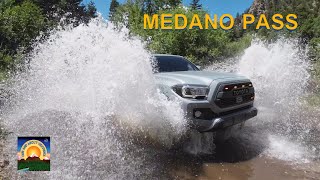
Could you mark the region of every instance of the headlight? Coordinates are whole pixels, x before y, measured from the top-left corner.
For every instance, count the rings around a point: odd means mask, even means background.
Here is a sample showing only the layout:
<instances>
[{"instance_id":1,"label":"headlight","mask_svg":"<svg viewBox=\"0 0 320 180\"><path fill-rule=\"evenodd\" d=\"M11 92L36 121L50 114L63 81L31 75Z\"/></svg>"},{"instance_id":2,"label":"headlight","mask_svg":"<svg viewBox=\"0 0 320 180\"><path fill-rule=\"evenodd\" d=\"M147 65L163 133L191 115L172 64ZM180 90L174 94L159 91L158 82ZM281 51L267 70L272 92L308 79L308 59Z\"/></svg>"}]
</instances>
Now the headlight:
<instances>
[{"instance_id":1,"label":"headlight","mask_svg":"<svg viewBox=\"0 0 320 180\"><path fill-rule=\"evenodd\" d=\"M182 97L188 98L199 99L203 99L207 98L209 90L209 87L205 86L195 85L176 85L178 86L173 86L173 90L179 95Z\"/></svg>"}]
</instances>

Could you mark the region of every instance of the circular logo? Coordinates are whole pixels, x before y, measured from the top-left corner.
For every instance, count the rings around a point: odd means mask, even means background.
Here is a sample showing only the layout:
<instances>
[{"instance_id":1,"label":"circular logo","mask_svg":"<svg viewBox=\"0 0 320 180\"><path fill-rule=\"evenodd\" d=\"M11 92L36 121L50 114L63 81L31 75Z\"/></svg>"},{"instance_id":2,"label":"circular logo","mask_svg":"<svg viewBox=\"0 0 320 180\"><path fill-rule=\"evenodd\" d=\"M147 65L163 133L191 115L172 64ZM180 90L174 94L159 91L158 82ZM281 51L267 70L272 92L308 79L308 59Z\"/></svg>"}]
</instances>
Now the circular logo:
<instances>
[{"instance_id":1,"label":"circular logo","mask_svg":"<svg viewBox=\"0 0 320 180\"><path fill-rule=\"evenodd\" d=\"M39 158L41 160L45 159L44 158L47 154L47 150L45 146L41 141L37 140L29 140L22 145L21 150L21 156L25 161L28 157L35 158Z\"/></svg>"}]
</instances>

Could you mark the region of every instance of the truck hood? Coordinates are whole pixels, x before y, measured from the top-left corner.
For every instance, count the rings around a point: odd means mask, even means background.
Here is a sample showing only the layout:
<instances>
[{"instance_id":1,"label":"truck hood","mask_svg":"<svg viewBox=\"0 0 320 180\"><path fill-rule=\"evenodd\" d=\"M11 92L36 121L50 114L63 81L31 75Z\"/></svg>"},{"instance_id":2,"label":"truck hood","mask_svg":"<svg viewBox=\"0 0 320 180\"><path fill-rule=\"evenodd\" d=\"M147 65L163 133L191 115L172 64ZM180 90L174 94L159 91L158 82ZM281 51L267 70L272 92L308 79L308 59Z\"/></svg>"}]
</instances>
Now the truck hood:
<instances>
[{"instance_id":1,"label":"truck hood","mask_svg":"<svg viewBox=\"0 0 320 180\"><path fill-rule=\"evenodd\" d=\"M229 79L239 80L240 79L248 79L245 77L237 74L231 73L225 73L210 71L178 71L176 72L172 72L156 73L155 76L157 80L163 81L170 82L170 85L179 84L192 84L205 85L209 86L212 82L216 80Z\"/></svg>"}]
</instances>

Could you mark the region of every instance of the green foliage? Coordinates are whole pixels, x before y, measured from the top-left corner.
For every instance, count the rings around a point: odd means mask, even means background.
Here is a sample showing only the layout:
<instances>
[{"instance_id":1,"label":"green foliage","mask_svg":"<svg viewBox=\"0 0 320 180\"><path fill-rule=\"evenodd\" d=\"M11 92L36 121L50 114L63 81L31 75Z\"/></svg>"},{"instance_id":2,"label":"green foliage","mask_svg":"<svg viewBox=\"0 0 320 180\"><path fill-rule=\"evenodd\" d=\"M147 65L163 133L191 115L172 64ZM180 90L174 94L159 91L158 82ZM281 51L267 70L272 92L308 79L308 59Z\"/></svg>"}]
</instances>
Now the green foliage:
<instances>
[{"instance_id":1,"label":"green foliage","mask_svg":"<svg viewBox=\"0 0 320 180\"><path fill-rule=\"evenodd\" d=\"M320 1L308 0L254 0L261 5L251 7L248 11L256 16L258 16L262 13L266 14L268 21L271 22L273 21L271 19L274 14L282 14L285 18L289 14L296 14L298 18L297 19L299 26L297 30L293 31L289 31L284 28L284 29L280 31L274 30L268 30L264 29L256 30L254 24L246 31L248 32L253 31L264 37L268 39L275 39L281 36L285 36L296 37L304 39L308 42L313 38L317 38L320 37L320 18L319 14L320 10ZM241 25L241 21L235 24Z\"/></svg>"},{"instance_id":2,"label":"green foliage","mask_svg":"<svg viewBox=\"0 0 320 180\"><path fill-rule=\"evenodd\" d=\"M82 0L1 0L0 3L0 79L3 78L8 70L12 70L16 63L19 63L19 57L21 53L27 53L32 49L31 45L33 41L37 37L43 32L42 34L56 26L60 21L63 16L67 23L73 23L75 26L82 22L87 23L92 17L96 17L96 9L93 2L91 2L86 6L82 4Z\"/></svg>"},{"instance_id":3,"label":"green foliage","mask_svg":"<svg viewBox=\"0 0 320 180\"><path fill-rule=\"evenodd\" d=\"M113 15L116 11L117 7L119 6L119 2L116 0L112 0L110 4L109 11L109 17L111 21L113 16Z\"/></svg>"},{"instance_id":4,"label":"green foliage","mask_svg":"<svg viewBox=\"0 0 320 180\"><path fill-rule=\"evenodd\" d=\"M38 35L40 30L44 27L45 19L41 12L40 8L31 2L26 1L20 5L12 7L7 9L1 14L0 19L1 25L0 27L3 34L7 39L15 43L16 42L22 45L27 45L32 39Z\"/></svg>"},{"instance_id":5,"label":"green foliage","mask_svg":"<svg viewBox=\"0 0 320 180\"><path fill-rule=\"evenodd\" d=\"M312 60L314 61L313 66L312 75L314 82L314 84L320 84L320 38L314 38L310 41L309 48L310 46L310 51L309 53ZM319 88L317 90L319 95L320 98L320 88L319 86L315 86Z\"/></svg>"},{"instance_id":6,"label":"green foliage","mask_svg":"<svg viewBox=\"0 0 320 180\"><path fill-rule=\"evenodd\" d=\"M146 0L144 4L144 10L146 13L147 14L154 14L152 13L156 10L154 10L153 1L151 0Z\"/></svg>"},{"instance_id":7,"label":"green foliage","mask_svg":"<svg viewBox=\"0 0 320 180\"><path fill-rule=\"evenodd\" d=\"M49 20L55 22L59 22L61 18L62 17L66 18L67 22L69 23L73 22L76 26L80 23L87 23L90 19L91 18L96 16L96 9L93 2L91 1L89 2L87 6L86 6L82 4L82 0L31 0L40 7L45 15L47 16Z\"/></svg>"},{"instance_id":8,"label":"green foliage","mask_svg":"<svg viewBox=\"0 0 320 180\"><path fill-rule=\"evenodd\" d=\"M143 26L143 14L149 11L138 3L127 3L118 7L115 18L115 22L126 26L133 35L138 35L148 42L147 47L155 53L162 53L182 55L187 57L192 61L198 64L207 64L215 60L219 60L227 54L232 54L227 52L231 51L227 46L230 41L227 33L221 29L215 30L186 29L180 30L160 30L162 29L145 30ZM162 14L164 13L173 15L178 14L185 14L189 22L191 21L194 14L199 14L201 19L207 12L203 10L187 10L181 7L177 7L175 8L168 8L159 10L155 13ZM174 18L172 18L173 22L174 25ZM230 46L233 48L236 46Z\"/></svg>"},{"instance_id":9,"label":"green foliage","mask_svg":"<svg viewBox=\"0 0 320 180\"><path fill-rule=\"evenodd\" d=\"M12 65L13 59L11 55L15 53L15 50L19 47L28 47L31 40L38 36L41 30L44 30L45 24L45 18L42 13L40 8L33 3L29 1L25 1L20 5L9 7L5 9L1 12L0 16L0 20L1 44L0 58L0 64L2 69Z\"/></svg>"},{"instance_id":10,"label":"green foliage","mask_svg":"<svg viewBox=\"0 0 320 180\"><path fill-rule=\"evenodd\" d=\"M86 7L84 12L85 12L84 16L83 17L83 21L86 23L88 23L91 18L94 18L98 16L96 14L97 10L93 1L90 1Z\"/></svg>"},{"instance_id":11,"label":"green foliage","mask_svg":"<svg viewBox=\"0 0 320 180\"><path fill-rule=\"evenodd\" d=\"M167 0L167 4L168 3L170 8L176 8L183 2L180 0Z\"/></svg>"},{"instance_id":12,"label":"green foliage","mask_svg":"<svg viewBox=\"0 0 320 180\"><path fill-rule=\"evenodd\" d=\"M252 37L252 36L253 35L247 34L243 36L243 37L230 42L229 44L228 42L225 52L225 56L230 57L240 54L247 48L251 45Z\"/></svg>"},{"instance_id":13,"label":"green foliage","mask_svg":"<svg viewBox=\"0 0 320 180\"><path fill-rule=\"evenodd\" d=\"M147 31L152 31L147 34L151 40L149 44L150 49L151 49L157 53L164 53L181 55L188 57L192 61L198 64L206 64L223 56L227 44L229 40L226 33L222 30L211 30L189 29L188 28L181 30L144 30ZM207 12L203 11L198 11L186 10L182 8L171 10L160 11L160 13L181 14L185 14L189 22L191 21L194 14L197 13L201 17Z\"/></svg>"},{"instance_id":14,"label":"green foliage","mask_svg":"<svg viewBox=\"0 0 320 180\"><path fill-rule=\"evenodd\" d=\"M309 44L310 50L310 55L311 59L312 59L319 62L319 65L320 63L320 37L316 37L312 39ZM320 70L320 65L318 67L319 67L319 72ZM320 71L319 73L319 78L320 76Z\"/></svg>"},{"instance_id":15,"label":"green foliage","mask_svg":"<svg viewBox=\"0 0 320 180\"><path fill-rule=\"evenodd\" d=\"M201 1L199 0L192 0L191 5L190 3L190 8L194 10L197 10L202 9L202 4L198 3Z\"/></svg>"},{"instance_id":16,"label":"green foliage","mask_svg":"<svg viewBox=\"0 0 320 180\"><path fill-rule=\"evenodd\" d=\"M3 12L6 8L11 7L14 5L15 1L16 0L3 0L1 1L0 2L0 12Z\"/></svg>"}]
</instances>

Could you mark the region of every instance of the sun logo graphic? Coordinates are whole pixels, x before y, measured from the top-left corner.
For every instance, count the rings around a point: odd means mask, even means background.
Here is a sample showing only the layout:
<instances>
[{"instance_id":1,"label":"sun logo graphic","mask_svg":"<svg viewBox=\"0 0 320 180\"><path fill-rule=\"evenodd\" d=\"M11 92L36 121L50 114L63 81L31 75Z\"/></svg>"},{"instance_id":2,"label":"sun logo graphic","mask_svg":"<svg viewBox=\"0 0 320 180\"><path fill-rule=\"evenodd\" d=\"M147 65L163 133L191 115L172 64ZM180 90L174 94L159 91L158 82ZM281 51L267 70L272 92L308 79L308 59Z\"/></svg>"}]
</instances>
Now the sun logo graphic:
<instances>
[{"instance_id":1,"label":"sun logo graphic","mask_svg":"<svg viewBox=\"0 0 320 180\"><path fill-rule=\"evenodd\" d=\"M18 161L18 170L21 171L50 171L50 137L18 137L18 151L17 155Z\"/></svg>"}]
</instances>

